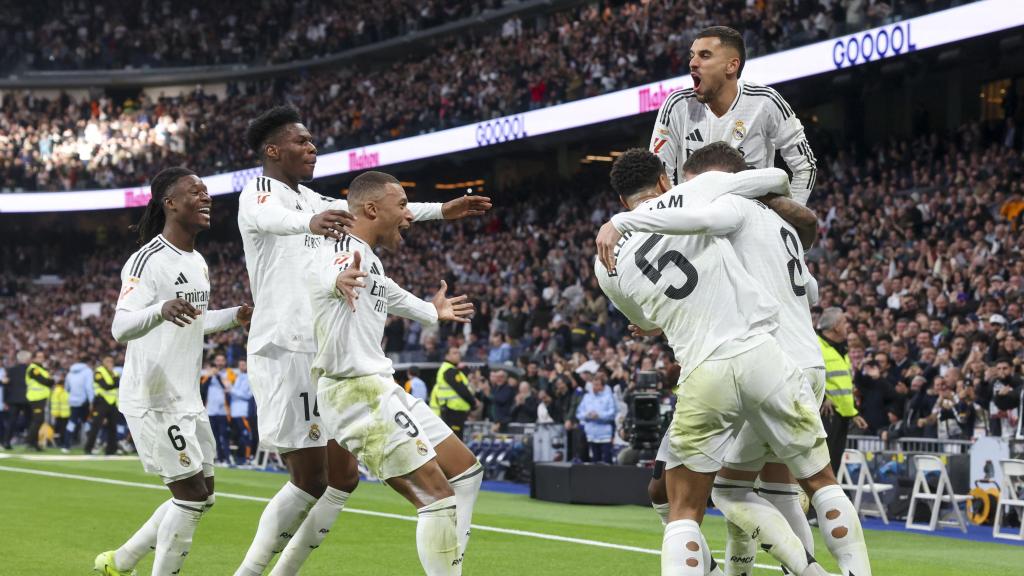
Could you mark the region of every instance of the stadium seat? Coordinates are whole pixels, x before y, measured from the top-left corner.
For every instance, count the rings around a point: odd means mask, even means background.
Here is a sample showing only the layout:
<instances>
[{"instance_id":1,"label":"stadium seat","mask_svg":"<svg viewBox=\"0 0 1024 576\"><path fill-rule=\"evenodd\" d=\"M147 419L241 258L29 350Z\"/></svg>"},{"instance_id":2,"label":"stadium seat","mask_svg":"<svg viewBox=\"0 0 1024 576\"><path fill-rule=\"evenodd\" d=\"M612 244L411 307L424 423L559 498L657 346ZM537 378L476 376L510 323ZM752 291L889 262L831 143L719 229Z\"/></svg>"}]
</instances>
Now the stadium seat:
<instances>
[{"instance_id":1,"label":"stadium seat","mask_svg":"<svg viewBox=\"0 0 1024 576\"><path fill-rule=\"evenodd\" d=\"M280 457L277 450L264 448L261 444L258 448L253 458L252 465L253 469L264 470L273 469L279 467Z\"/></svg>"},{"instance_id":2,"label":"stadium seat","mask_svg":"<svg viewBox=\"0 0 1024 576\"><path fill-rule=\"evenodd\" d=\"M861 517L870 514L880 516L885 524L889 524L885 508L880 499L879 494L893 489L893 484L876 483L873 479L864 453L855 449L846 449L842 457L842 463L839 469L837 480L844 490L853 493L853 502ZM875 509L861 509L862 499L865 493L869 493L874 500ZM856 479L853 479L848 466L857 466Z\"/></svg>"},{"instance_id":3,"label":"stadium seat","mask_svg":"<svg viewBox=\"0 0 1024 576\"><path fill-rule=\"evenodd\" d=\"M993 537L1013 540L1024 541L1024 522L1021 522L1017 534L1002 532L1001 528L1004 516L1004 510L1019 508L1018 517L1024 517L1024 497L1021 496L1020 489L1024 488L1024 460L1014 459L1006 459L1001 461L1002 473L1002 483L1000 487L1000 495L997 505L996 514L993 526Z\"/></svg>"},{"instance_id":4,"label":"stadium seat","mask_svg":"<svg viewBox=\"0 0 1024 576\"><path fill-rule=\"evenodd\" d=\"M967 533L965 514L960 509L960 504L966 502L970 497L966 495L957 495L953 490L945 464L939 457L928 455L915 455L913 460L916 471L915 479L906 524L907 529L935 531L938 526L959 526L962 532ZM913 523L915 508L919 502L929 502L931 507L930 521L926 524ZM940 511L943 504L950 504L957 520L940 520ZM930 487L928 481L928 476L935 473L939 475L938 481L934 493Z\"/></svg>"}]
</instances>

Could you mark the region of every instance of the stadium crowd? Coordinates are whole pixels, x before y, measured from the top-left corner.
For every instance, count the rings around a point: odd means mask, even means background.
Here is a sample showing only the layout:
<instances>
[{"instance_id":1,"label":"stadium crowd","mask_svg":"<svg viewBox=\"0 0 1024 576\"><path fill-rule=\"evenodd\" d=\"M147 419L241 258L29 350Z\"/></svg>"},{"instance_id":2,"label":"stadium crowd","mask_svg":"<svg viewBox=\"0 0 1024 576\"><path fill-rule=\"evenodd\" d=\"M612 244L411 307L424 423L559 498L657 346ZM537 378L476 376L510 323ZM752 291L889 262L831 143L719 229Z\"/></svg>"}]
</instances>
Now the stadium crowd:
<instances>
[{"instance_id":1,"label":"stadium crowd","mask_svg":"<svg viewBox=\"0 0 1024 576\"><path fill-rule=\"evenodd\" d=\"M815 319L823 307L842 306L851 325L847 343L854 370L859 408L869 427L861 433L880 435L890 442L902 436L950 439L1022 434L1024 375L1024 189L1024 148L1015 130L969 124L950 134L932 134L911 140L892 140L863 151L848 143L832 145L822 136L818 184L809 204L819 214L822 237L806 257L822 288ZM638 370L672 371L674 360L663 340L628 338L624 320L600 293L592 271L595 231L618 207L610 192L595 200L593 190L607 190L605 169L586 168L569 183L522 182L529 195L499 194L493 214L480 219L411 228L400 255L385 255L384 264L395 281L423 297L433 293L443 277L454 292L471 294L479 310L469 326L429 328L392 318L385 331L385 349L401 362L440 361L450 347L458 347L464 362L487 364L490 370L469 370L480 403L475 417L505 425L511 422L567 422L566 428L578 427L577 409L589 384L600 380L619 401L636 387ZM4 270L34 270L34 275L6 276L0 286L0 353L5 367L14 364L16 351L40 352L57 379L79 359L94 366L103 355L123 353L110 336L111 303L116 300L120 262L131 246L102 249L83 259L50 257L50 250L24 246L4 249ZM238 242L216 241L201 247L210 265L216 307L248 300L247 279ZM244 334L236 329L208 340L209 358L224 352L223 365L235 368L244 357ZM32 285L31 277L67 269L60 286ZM97 316L83 318L81 302L101 302Z\"/></svg>"},{"instance_id":2,"label":"stadium crowd","mask_svg":"<svg viewBox=\"0 0 1024 576\"><path fill-rule=\"evenodd\" d=\"M104 0L92 3L79 0L48 0L18 5L6 3L0 9L0 41L6 48L0 60L0 73L15 70L74 70L202 66L232 64L270 64L320 57L362 45L378 42L464 18L501 5L500 0L356 1L265 0L257 3L238 0L210 2L199 0Z\"/></svg>"},{"instance_id":3,"label":"stadium crowd","mask_svg":"<svg viewBox=\"0 0 1024 576\"><path fill-rule=\"evenodd\" d=\"M587 97L687 73L687 51L697 32L709 24L728 24L743 30L750 57L958 4L957 0L785 0L716 2L692 0L665 2L634 1L589 3L528 22L512 16L493 34L470 34L441 38L429 51L417 51L397 61L229 85L223 98L198 90L174 97L137 97L122 101L63 95L52 99L18 93L4 93L0 113L0 191L88 189L139 185L160 166L186 159L202 174L254 166L255 160L241 141L245 121L257 111L285 99L307 112L306 121L324 152L442 129ZM426 5L422 26L436 21L440 12L472 13L488 3L449 2ZM282 30L290 22L293 39L280 44L288 59L302 56L304 19L279 17ZM198 10L231 10L220 3L193 3L191 11L175 7L174 14L225 27L239 19L194 17ZM243 18L269 18L277 11L305 15L301 6L290 12L292 3L268 2ZM413 11L378 2L365 13L400 19ZM167 52L182 57L209 43L190 41ZM160 26L158 34L188 34L202 26ZM279 46L276 34L257 35L271 44L245 40L246 47ZM333 2L308 8L310 13L336 13ZM349 26L359 19L332 18L340 26ZM27 33L17 26L6 35L21 38ZM97 25L111 26L117 19L96 18ZM148 11L125 10L124 14L143 14ZM348 38L332 32L326 38ZM6 30L0 23L0 44ZM192 53L194 62L206 61Z\"/></svg>"}]
</instances>

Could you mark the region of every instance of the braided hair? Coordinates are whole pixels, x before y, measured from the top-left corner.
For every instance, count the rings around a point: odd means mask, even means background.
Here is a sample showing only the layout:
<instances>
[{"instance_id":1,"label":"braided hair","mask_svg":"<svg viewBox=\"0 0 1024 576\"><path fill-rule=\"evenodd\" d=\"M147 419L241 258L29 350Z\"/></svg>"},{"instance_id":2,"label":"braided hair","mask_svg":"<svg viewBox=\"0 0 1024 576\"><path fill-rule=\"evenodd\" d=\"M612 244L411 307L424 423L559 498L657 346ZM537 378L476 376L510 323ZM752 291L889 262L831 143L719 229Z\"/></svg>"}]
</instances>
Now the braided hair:
<instances>
[{"instance_id":1,"label":"braided hair","mask_svg":"<svg viewBox=\"0 0 1024 576\"><path fill-rule=\"evenodd\" d=\"M151 197L138 223L129 229L134 232L138 232L140 245L146 244L162 232L166 222L166 218L163 208L163 202L168 192L179 179L196 174L186 167L171 167L163 170L156 175L151 182Z\"/></svg>"}]
</instances>

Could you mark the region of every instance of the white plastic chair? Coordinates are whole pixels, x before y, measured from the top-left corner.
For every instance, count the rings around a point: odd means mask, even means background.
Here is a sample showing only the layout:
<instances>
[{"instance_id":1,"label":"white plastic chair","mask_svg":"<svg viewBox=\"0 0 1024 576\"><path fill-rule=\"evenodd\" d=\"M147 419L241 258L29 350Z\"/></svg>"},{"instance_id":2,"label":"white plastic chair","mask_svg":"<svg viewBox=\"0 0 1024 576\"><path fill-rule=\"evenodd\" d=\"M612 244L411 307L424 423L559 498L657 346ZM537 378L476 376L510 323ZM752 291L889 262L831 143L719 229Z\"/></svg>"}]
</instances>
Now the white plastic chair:
<instances>
[{"instance_id":1,"label":"white plastic chair","mask_svg":"<svg viewBox=\"0 0 1024 576\"><path fill-rule=\"evenodd\" d=\"M888 524L887 514L878 494L894 489L892 484L876 483L871 475L866 457L861 451L854 449L846 449L843 454L837 480L843 490L853 493L853 503L855 508L862 517L871 514L880 516L884 523ZM862 499L865 493L870 494L875 504L875 509L861 509ZM857 479L853 479L848 469L848 465L858 465Z\"/></svg>"},{"instance_id":2,"label":"white plastic chair","mask_svg":"<svg viewBox=\"0 0 1024 576\"><path fill-rule=\"evenodd\" d=\"M1004 509L1019 508L1018 517L1024 517L1024 501L1016 489L1024 485L1024 460L1014 459L1001 460L1002 476L1002 482L1000 486L1000 493L993 528L993 537L998 538L1016 540L1024 540L1024 522L1022 522L1019 531L1016 535L1012 533L1002 533L1001 528Z\"/></svg>"},{"instance_id":3,"label":"white plastic chair","mask_svg":"<svg viewBox=\"0 0 1024 576\"><path fill-rule=\"evenodd\" d=\"M960 504L966 502L970 497L966 495L958 495L953 491L946 467L939 457L928 455L915 455L913 459L916 470L915 480L905 528L930 531L935 531L937 526L959 526L962 532L967 533L965 514L960 510ZM928 502L932 506L929 524L915 524L913 520L916 506L920 501ZM940 520L939 515L943 504L950 504L957 520ZM929 472L939 472L940 476L935 493L931 491L926 476Z\"/></svg>"},{"instance_id":4,"label":"white plastic chair","mask_svg":"<svg viewBox=\"0 0 1024 576\"><path fill-rule=\"evenodd\" d=\"M252 464L253 469L262 470L266 470L272 466L276 467L279 465L272 462L276 461L278 464L281 460L277 450L270 448L271 449L264 448L262 445L258 447L253 459Z\"/></svg>"}]
</instances>

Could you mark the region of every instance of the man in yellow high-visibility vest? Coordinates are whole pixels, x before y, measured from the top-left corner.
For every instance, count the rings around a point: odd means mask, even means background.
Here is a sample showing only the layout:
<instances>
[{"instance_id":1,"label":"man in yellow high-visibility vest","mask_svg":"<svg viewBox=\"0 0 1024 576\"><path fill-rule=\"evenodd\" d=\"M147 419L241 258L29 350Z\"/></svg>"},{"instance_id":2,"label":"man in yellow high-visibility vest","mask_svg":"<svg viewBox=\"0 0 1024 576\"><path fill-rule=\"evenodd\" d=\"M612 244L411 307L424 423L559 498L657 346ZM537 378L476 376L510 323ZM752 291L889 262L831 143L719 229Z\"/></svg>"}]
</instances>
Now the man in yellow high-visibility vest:
<instances>
[{"instance_id":1,"label":"man in yellow high-visibility vest","mask_svg":"<svg viewBox=\"0 0 1024 576\"><path fill-rule=\"evenodd\" d=\"M25 374L26 391L25 396L31 408L31 421L26 440L29 446L38 451L42 450L38 442L39 431L44 421L46 405L51 393L54 382L49 373L42 365L46 356L40 351L35 354L34 362L28 365Z\"/></svg>"},{"instance_id":2,"label":"man in yellow high-visibility vest","mask_svg":"<svg viewBox=\"0 0 1024 576\"><path fill-rule=\"evenodd\" d=\"M861 430L867 429L867 422L860 416L855 404L852 367L847 351L848 322L842 308L832 307L823 311L817 326L826 372L826 382L825 397L821 407L821 413L824 426L828 435L827 442L833 473L837 472L846 443L851 420Z\"/></svg>"},{"instance_id":3,"label":"man in yellow high-visibility vest","mask_svg":"<svg viewBox=\"0 0 1024 576\"><path fill-rule=\"evenodd\" d=\"M95 395L90 416L91 427L84 448L86 454L91 454L102 426L106 431L106 437L105 454L110 455L117 454L117 433L118 411L117 406L120 377L114 372L114 359L110 356L106 356L94 372L94 389Z\"/></svg>"},{"instance_id":4,"label":"man in yellow high-visibility vest","mask_svg":"<svg viewBox=\"0 0 1024 576\"><path fill-rule=\"evenodd\" d=\"M469 384L468 377L457 367L462 358L458 347L450 347L440 368L437 373L435 383L430 395L430 407L452 430L457 437L462 441L464 426L471 410L475 407L477 403Z\"/></svg>"},{"instance_id":5,"label":"man in yellow high-visibility vest","mask_svg":"<svg viewBox=\"0 0 1024 576\"><path fill-rule=\"evenodd\" d=\"M62 451L66 453L69 451L66 445L65 437L67 433L67 427L71 413L71 409L69 401L69 394L65 388L64 381L55 379L54 385L50 397L50 415L52 422L52 426L54 433L54 443L62 447Z\"/></svg>"}]
</instances>

